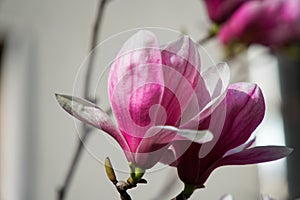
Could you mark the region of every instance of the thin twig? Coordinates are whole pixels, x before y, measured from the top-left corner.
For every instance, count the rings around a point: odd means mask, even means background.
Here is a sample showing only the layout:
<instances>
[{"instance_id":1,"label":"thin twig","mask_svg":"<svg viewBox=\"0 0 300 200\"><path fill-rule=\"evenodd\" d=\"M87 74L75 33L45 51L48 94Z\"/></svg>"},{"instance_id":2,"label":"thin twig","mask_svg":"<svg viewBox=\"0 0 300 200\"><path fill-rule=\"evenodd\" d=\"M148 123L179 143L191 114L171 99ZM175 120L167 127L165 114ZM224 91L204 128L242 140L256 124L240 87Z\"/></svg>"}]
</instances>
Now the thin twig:
<instances>
[{"instance_id":1,"label":"thin twig","mask_svg":"<svg viewBox=\"0 0 300 200\"><path fill-rule=\"evenodd\" d=\"M81 137L78 141L77 147L70 166L68 171L64 182L57 192L58 197L57 195L58 200L64 200L72 179L81 155L83 147L83 144L89 134L90 130L87 125L83 124L82 123L81 132ZM101 27L104 10L105 7L108 0L100 0L94 25L92 35L92 39L90 45L90 52L92 52L95 47L96 47L98 39L100 28ZM93 66L94 60L94 53L91 53L88 62L84 86L84 97L85 99L89 99L90 78L92 73Z\"/></svg>"},{"instance_id":2,"label":"thin twig","mask_svg":"<svg viewBox=\"0 0 300 200\"><path fill-rule=\"evenodd\" d=\"M213 33L209 33L208 35L201 39L197 42L199 45L203 45L204 44L214 37L216 35Z\"/></svg>"},{"instance_id":3,"label":"thin twig","mask_svg":"<svg viewBox=\"0 0 300 200\"><path fill-rule=\"evenodd\" d=\"M85 79L84 90L84 98L89 98L89 94L90 78L92 73L94 60L95 59L95 55L93 52L93 51L97 44L100 28L102 23L103 15L106 4L109 1L107 0L100 0L98 9L97 13L96 18L93 29L92 38L90 45L90 50L91 54L88 61L87 71Z\"/></svg>"}]
</instances>

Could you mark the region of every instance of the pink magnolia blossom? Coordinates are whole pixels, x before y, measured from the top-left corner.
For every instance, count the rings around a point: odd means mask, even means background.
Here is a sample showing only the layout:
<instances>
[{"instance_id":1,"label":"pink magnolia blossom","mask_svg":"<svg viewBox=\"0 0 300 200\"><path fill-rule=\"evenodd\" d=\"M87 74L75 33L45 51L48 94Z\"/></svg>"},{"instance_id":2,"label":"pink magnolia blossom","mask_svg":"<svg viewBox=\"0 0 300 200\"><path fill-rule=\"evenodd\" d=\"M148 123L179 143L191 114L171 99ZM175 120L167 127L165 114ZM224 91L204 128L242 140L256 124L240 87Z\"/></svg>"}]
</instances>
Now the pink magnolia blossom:
<instances>
[{"instance_id":1,"label":"pink magnolia blossom","mask_svg":"<svg viewBox=\"0 0 300 200\"><path fill-rule=\"evenodd\" d=\"M177 167L178 174L180 178L185 184L197 187L203 187L210 174L218 167L228 165L239 165L252 164L270 161L282 158L290 154L292 150L283 146L263 146L251 147L255 139L248 140L252 133L261 122L264 116L265 108L264 98L260 89L256 84L246 83L237 83L229 86L225 99L218 106L211 115L200 122L199 129L209 129L215 135L221 134L218 138L214 137L213 141L203 144L199 144L193 143L177 161L169 164ZM176 156L176 151L182 147L184 142L174 142L173 148ZM225 119L220 130L219 116L224 116L224 109L226 110L225 115ZM205 154L200 152L206 149L206 145L213 146L211 150Z\"/></svg>"},{"instance_id":2,"label":"pink magnolia blossom","mask_svg":"<svg viewBox=\"0 0 300 200\"><path fill-rule=\"evenodd\" d=\"M188 36L183 36L177 40L164 46L159 46L156 36L150 31L139 31L126 41L118 53L111 66L108 85L109 95L113 112L116 118L118 126L114 124L112 120L105 112L95 105L82 99L64 95L57 95L58 101L65 110L80 120L106 132L118 142L123 150L129 162L138 169L146 170L160 161L167 151L169 146L175 141L182 141L200 143L212 140L212 134L208 131L198 131L199 121L209 115L224 98L229 80L229 72L226 63L207 68L202 68L199 54L195 43Z\"/></svg>"},{"instance_id":3,"label":"pink magnolia blossom","mask_svg":"<svg viewBox=\"0 0 300 200\"><path fill-rule=\"evenodd\" d=\"M233 14L236 9L244 3L250 0L204 0L207 10L209 16L211 20L217 23L221 23L225 21Z\"/></svg>"},{"instance_id":4,"label":"pink magnolia blossom","mask_svg":"<svg viewBox=\"0 0 300 200\"><path fill-rule=\"evenodd\" d=\"M275 48L279 48L297 41L300 41L300 0L266 0L262 1L256 0L252 0L242 5L232 16L228 21L226 21L220 29L218 36L221 42L227 45L231 43L237 42L246 43L244 44L257 43Z\"/></svg>"}]
</instances>

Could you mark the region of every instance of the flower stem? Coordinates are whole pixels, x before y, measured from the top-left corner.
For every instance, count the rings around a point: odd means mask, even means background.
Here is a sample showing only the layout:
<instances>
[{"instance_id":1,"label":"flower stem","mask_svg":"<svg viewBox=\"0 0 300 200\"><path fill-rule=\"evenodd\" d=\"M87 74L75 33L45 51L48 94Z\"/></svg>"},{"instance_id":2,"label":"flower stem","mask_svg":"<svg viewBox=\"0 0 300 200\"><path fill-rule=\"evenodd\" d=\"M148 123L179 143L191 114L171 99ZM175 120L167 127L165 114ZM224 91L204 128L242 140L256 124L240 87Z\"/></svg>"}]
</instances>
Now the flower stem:
<instances>
[{"instance_id":1,"label":"flower stem","mask_svg":"<svg viewBox=\"0 0 300 200\"><path fill-rule=\"evenodd\" d=\"M190 198L190 197L193 193L196 188L194 185L185 184L184 189L183 191L174 198L171 200L186 200Z\"/></svg>"},{"instance_id":2,"label":"flower stem","mask_svg":"<svg viewBox=\"0 0 300 200\"><path fill-rule=\"evenodd\" d=\"M210 29L206 37L205 37L201 39L197 42L199 45L203 45L204 44L214 37L215 36L216 36L219 30L219 25L217 24L213 24Z\"/></svg>"},{"instance_id":3,"label":"flower stem","mask_svg":"<svg viewBox=\"0 0 300 200\"><path fill-rule=\"evenodd\" d=\"M58 190L57 193L57 199L60 200L64 200L72 179L81 155L83 147L83 144L89 134L90 130L85 124L82 124L81 131L81 137L78 141L77 147L74 154L71 164L69 168L63 184ZM109 0L100 0L97 12L95 23L93 29L91 42L90 47L90 51L92 51L95 47L97 45L98 37L102 21L102 18L104 11L105 6L108 1ZM93 52L89 58L89 61L86 73L85 81L84 86L84 98L89 100L90 75L91 77L93 67L94 59L94 55Z\"/></svg>"},{"instance_id":4,"label":"flower stem","mask_svg":"<svg viewBox=\"0 0 300 200\"><path fill-rule=\"evenodd\" d=\"M211 33L210 32L207 36L197 41L199 42L196 42L200 45L202 45L209 41L209 40L215 36L215 34Z\"/></svg>"},{"instance_id":5,"label":"flower stem","mask_svg":"<svg viewBox=\"0 0 300 200\"><path fill-rule=\"evenodd\" d=\"M132 177L131 175L127 180L128 181L118 181L115 174L113 167L109 158L107 157L105 160L105 169L107 176L116 188L120 195L121 200L131 200L131 198L129 194L127 192L128 189L131 189L137 186L137 184L141 183L144 184L148 182L144 179L140 178L139 180L135 179L136 177L137 176Z\"/></svg>"}]
</instances>

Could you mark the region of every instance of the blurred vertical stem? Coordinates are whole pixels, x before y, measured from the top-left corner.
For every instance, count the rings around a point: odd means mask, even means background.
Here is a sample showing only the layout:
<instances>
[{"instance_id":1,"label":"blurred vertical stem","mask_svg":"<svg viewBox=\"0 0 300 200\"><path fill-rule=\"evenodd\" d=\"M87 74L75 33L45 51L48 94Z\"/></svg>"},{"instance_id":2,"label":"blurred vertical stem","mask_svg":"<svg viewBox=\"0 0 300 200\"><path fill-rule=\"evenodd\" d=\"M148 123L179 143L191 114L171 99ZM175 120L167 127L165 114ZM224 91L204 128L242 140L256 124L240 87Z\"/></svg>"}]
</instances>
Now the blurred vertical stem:
<instances>
[{"instance_id":1,"label":"blurred vertical stem","mask_svg":"<svg viewBox=\"0 0 300 200\"><path fill-rule=\"evenodd\" d=\"M282 113L285 133L286 145L290 147L295 148L299 147L300 143L300 119L299 115L300 111L300 43L295 44L284 51L277 54L279 69L281 90L282 104ZM287 165L288 185L289 193L288 199L297 199L300 195L299 184L300 186L300 175L299 171L300 165L300 150L294 151L291 155L287 157Z\"/></svg>"},{"instance_id":2,"label":"blurred vertical stem","mask_svg":"<svg viewBox=\"0 0 300 200\"><path fill-rule=\"evenodd\" d=\"M87 138L89 134L90 130L85 124L82 124L81 131L81 137L78 141L78 142L74 155L63 184L58 190L57 193L57 199L60 200L64 200L68 191L71 182L82 152L83 147L83 143ZM90 44L90 53L96 47L102 22L103 15L104 11L106 5L109 0L100 0L99 3L96 16L95 22L93 27L91 43ZM86 73L84 85L84 92L83 96L85 99L89 99L90 78L92 73L95 55L91 53L89 58Z\"/></svg>"}]
</instances>

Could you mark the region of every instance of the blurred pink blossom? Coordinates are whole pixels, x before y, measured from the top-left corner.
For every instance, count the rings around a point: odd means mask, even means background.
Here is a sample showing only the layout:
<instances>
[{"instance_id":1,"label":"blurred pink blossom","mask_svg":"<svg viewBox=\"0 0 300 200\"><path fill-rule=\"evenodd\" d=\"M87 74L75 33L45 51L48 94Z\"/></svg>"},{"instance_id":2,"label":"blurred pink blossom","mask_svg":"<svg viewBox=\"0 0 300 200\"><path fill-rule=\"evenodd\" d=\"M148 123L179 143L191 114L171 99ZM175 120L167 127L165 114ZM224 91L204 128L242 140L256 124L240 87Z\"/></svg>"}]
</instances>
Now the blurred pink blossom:
<instances>
[{"instance_id":1,"label":"blurred pink blossom","mask_svg":"<svg viewBox=\"0 0 300 200\"><path fill-rule=\"evenodd\" d=\"M231 18L224 23L221 27L218 36L221 42L226 45L236 42L245 43L245 44L256 43L262 44L276 49L293 43L294 42L300 41L300 0L266 0L262 1L258 0L253 0L244 4L233 14Z\"/></svg>"},{"instance_id":2,"label":"blurred pink blossom","mask_svg":"<svg viewBox=\"0 0 300 200\"><path fill-rule=\"evenodd\" d=\"M207 10L209 16L211 20L217 23L221 23L225 21L233 14L236 9L244 3L250 0L204 0Z\"/></svg>"}]
</instances>

